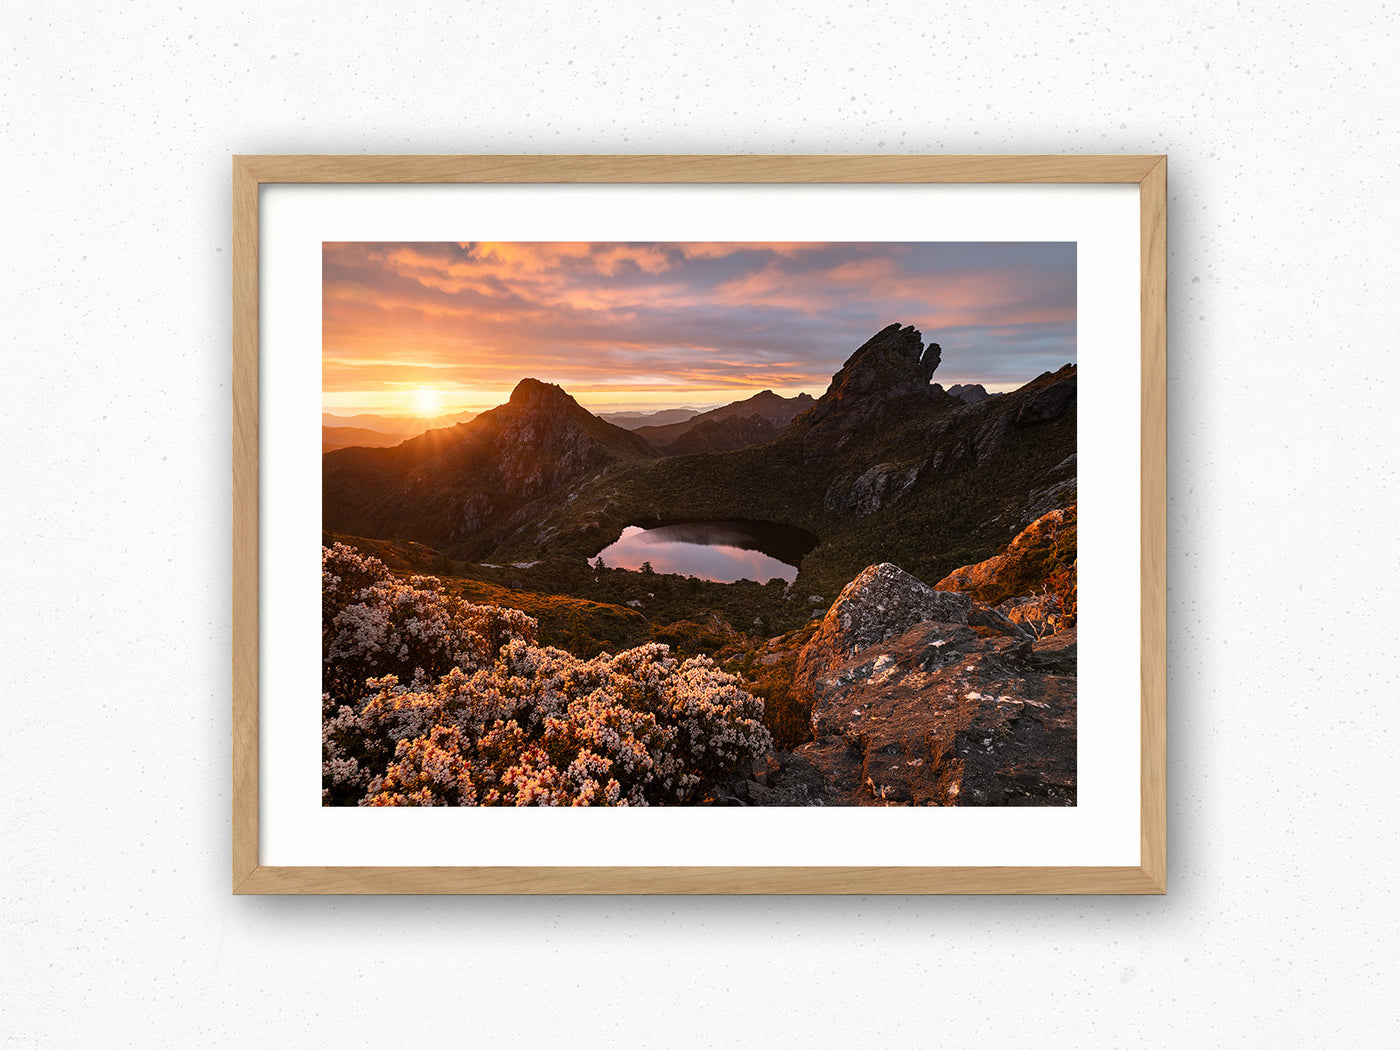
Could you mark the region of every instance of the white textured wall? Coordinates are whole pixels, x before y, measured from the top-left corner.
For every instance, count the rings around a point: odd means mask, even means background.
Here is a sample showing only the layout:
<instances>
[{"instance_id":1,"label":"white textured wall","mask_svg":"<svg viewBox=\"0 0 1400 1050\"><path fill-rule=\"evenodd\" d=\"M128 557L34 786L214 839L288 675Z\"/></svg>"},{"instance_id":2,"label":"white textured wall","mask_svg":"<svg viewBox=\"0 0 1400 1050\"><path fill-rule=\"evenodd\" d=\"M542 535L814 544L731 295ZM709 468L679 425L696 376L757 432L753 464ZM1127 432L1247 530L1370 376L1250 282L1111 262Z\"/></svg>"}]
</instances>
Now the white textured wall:
<instances>
[{"instance_id":1,"label":"white textured wall","mask_svg":"<svg viewBox=\"0 0 1400 1050\"><path fill-rule=\"evenodd\" d=\"M372 1045L427 1035L458 1045L814 1046L1397 1045L1397 677L1395 662L1397 329L1396 22L1394 4L976 4L961 12L926 3L702 4L323 2L98 5L19 1L0 10L3 359L0 363L2 756L0 1033L15 1046ZM1162 152L1171 154L1171 892L1160 899L233 899L229 892L229 157L233 152Z\"/></svg>"}]
</instances>

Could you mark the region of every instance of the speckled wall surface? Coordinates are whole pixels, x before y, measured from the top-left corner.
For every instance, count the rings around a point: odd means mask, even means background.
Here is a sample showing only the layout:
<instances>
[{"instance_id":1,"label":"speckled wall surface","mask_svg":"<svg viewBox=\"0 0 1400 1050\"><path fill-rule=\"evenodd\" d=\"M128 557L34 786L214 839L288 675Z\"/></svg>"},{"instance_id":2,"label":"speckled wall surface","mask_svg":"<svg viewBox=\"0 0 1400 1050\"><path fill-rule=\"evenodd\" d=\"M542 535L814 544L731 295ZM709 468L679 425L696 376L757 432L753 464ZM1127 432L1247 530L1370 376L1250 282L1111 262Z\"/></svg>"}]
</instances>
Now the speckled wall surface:
<instances>
[{"instance_id":1,"label":"speckled wall surface","mask_svg":"<svg viewBox=\"0 0 1400 1050\"><path fill-rule=\"evenodd\" d=\"M962 12L919 3L569 5L567 3L9 4L0 12L4 305L0 611L4 707L0 1034L13 1046L453 1045L908 1046L1396 1046L1397 926L1395 575L1397 332L1396 18L1393 4L977 4ZM233 899L229 893L229 154L237 152L1166 152L1171 156L1170 895L1159 899Z\"/></svg>"}]
</instances>

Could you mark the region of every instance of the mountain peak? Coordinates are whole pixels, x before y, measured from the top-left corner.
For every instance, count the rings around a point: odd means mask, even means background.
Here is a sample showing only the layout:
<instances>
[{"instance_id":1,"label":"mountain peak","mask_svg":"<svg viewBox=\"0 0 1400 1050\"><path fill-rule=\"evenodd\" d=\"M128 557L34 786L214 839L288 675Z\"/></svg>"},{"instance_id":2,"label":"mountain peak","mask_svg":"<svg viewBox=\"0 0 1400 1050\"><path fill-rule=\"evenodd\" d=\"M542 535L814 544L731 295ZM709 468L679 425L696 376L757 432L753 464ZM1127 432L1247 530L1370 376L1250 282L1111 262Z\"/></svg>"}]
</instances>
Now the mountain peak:
<instances>
[{"instance_id":1,"label":"mountain peak","mask_svg":"<svg viewBox=\"0 0 1400 1050\"><path fill-rule=\"evenodd\" d=\"M918 329L895 322L874 335L849 357L833 381L834 388L843 377L849 383L856 380L862 388L869 388L872 380L879 380L879 386L887 386L892 379L898 386L926 387L941 360L941 347L936 343L924 344Z\"/></svg>"},{"instance_id":2,"label":"mountain peak","mask_svg":"<svg viewBox=\"0 0 1400 1050\"><path fill-rule=\"evenodd\" d=\"M929 396L931 378L941 360L941 347L936 343L924 344L918 329L895 322L878 332L854 352L834 376L828 389L819 401L829 406L842 402L871 399L882 401L905 396Z\"/></svg>"},{"instance_id":3,"label":"mountain peak","mask_svg":"<svg viewBox=\"0 0 1400 1050\"><path fill-rule=\"evenodd\" d=\"M399 537L445 549L457 543L484 542L479 536L509 525L513 515L526 517L536 501L547 500L562 487L593 476L618 462L650 458L657 455L645 439L593 416L560 386L527 377L517 384L508 401L457 427L431 431L391 448L349 448L327 453L323 464L322 513L327 529L353 535Z\"/></svg>"},{"instance_id":4,"label":"mountain peak","mask_svg":"<svg viewBox=\"0 0 1400 1050\"><path fill-rule=\"evenodd\" d=\"M524 408L547 407L579 407L574 398L558 385L543 382L533 378L524 378L514 387L509 400L512 405Z\"/></svg>"}]
</instances>

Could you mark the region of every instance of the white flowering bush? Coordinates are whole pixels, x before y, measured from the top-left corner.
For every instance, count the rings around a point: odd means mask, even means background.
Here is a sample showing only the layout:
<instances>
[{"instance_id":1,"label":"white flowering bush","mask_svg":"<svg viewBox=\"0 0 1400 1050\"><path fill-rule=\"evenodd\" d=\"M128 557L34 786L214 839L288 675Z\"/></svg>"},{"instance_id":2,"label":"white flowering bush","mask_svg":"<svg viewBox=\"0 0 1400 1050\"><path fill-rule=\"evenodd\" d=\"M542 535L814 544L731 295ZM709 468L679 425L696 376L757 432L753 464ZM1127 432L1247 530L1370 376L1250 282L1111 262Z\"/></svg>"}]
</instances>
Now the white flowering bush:
<instances>
[{"instance_id":1,"label":"white flowering bush","mask_svg":"<svg viewBox=\"0 0 1400 1050\"><path fill-rule=\"evenodd\" d=\"M697 802L707 787L773 749L772 739L762 724L763 705L705 656L678 662L665 645L653 644L585 661L561 650L537 645L536 621L514 610L476 606L444 593L434 578L395 579L378 560L339 544L323 550L323 802L335 805L647 805Z\"/></svg>"}]
</instances>

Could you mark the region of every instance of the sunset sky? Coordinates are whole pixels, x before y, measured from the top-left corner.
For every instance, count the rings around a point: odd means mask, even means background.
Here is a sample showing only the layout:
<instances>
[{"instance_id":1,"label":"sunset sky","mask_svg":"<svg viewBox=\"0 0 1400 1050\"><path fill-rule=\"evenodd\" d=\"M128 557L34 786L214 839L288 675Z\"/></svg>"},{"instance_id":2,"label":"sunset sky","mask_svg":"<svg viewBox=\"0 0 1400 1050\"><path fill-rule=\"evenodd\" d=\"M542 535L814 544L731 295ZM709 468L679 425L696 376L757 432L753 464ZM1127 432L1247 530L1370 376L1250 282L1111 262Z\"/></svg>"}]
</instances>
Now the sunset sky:
<instances>
[{"instance_id":1,"label":"sunset sky","mask_svg":"<svg viewBox=\"0 0 1400 1050\"><path fill-rule=\"evenodd\" d=\"M323 247L323 411L340 414L422 415L488 408L503 402L523 376L556 383L593 411L721 405L769 388L789 397L803 391L819 397L850 352L889 323L912 324L943 348L940 383L982 382L991 390L1014 388L1042 372L1076 360L1076 246L1072 243L431 243L326 243Z\"/></svg>"}]
</instances>

